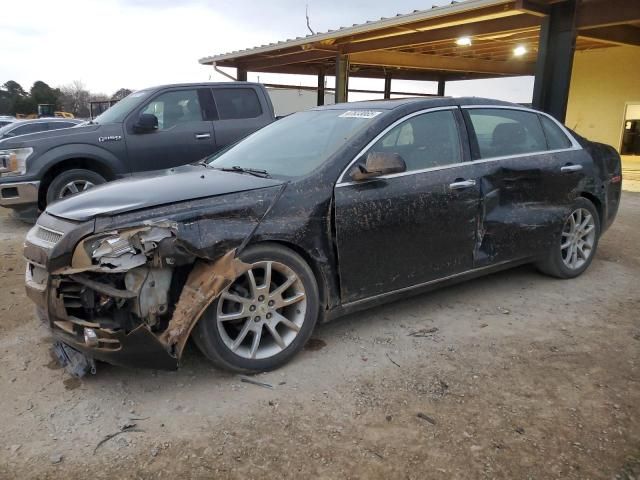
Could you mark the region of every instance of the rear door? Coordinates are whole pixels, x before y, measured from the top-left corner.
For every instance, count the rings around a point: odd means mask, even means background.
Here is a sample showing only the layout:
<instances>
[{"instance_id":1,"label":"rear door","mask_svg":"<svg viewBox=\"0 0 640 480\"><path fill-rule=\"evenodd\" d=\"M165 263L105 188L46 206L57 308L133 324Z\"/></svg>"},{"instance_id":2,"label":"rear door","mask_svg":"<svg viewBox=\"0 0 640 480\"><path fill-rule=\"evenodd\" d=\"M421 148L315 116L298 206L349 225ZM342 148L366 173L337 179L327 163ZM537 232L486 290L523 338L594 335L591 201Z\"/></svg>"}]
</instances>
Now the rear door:
<instances>
[{"instance_id":1,"label":"rear door","mask_svg":"<svg viewBox=\"0 0 640 480\"><path fill-rule=\"evenodd\" d=\"M208 110L212 107L210 92L207 88L179 88L161 92L152 97L147 103L127 119L126 130L126 142L129 160L133 171L163 169L194 162L215 152L215 140L212 121L208 119L211 115ZM155 115L158 119L158 130L141 133L134 130L134 124L142 113Z\"/></svg>"},{"instance_id":2,"label":"rear door","mask_svg":"<svg viewBox=\"0 0 640 480\"><path fill-rule=\"evenodd\" d=\"M267 106L265 99L260 99L264 92L248 86L229 86L227 87L213 87L212 91L217 113L217 118L214 122L214 128L218 149L228 146L267 125L273 121L273 114Z\"/></svg>"},{"instance_id":3,"label":"rear door","mask_svg":"<svg viewBox=\"0 0 640 480\"><path fill-rule=\"evenodd\" d=\"M474 165L467 161L466 136L458 108L448 108L411 115L383 133L355 162L364 161L368 153L381 151L398 153L406 162L408 171L358 182L352 181L346 172L335 187L335 220L342 300L346 303L411 287L471 269L479 203L479 191L474 172Z\"/></svg>"},{"instance_id":4,"label":"rear door","mask_svg":"<svg viewBox=\"0 0 640 480\"><path fill-rule=\"evenodd\" d=\"M481 211L478 242L474 257L475 267L539 255L547 251L556 234L561 228L573 200L591 168L579 146L554 119L531 110L506 107L473 107L463 107L471 137L472 153L480 177Z\"/></svg>"}]
</instances>

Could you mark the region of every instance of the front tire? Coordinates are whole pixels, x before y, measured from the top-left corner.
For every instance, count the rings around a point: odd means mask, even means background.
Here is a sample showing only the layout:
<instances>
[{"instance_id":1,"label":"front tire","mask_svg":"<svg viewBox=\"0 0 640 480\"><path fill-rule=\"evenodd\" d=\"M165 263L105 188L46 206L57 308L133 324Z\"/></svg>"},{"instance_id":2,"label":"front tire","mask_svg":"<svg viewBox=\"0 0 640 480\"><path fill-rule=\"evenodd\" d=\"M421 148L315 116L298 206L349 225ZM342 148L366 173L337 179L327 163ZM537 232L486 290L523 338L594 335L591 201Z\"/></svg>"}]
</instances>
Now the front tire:
<instances>
[{"instance_id":1,"label":"front tire","mask_svg":"<svg viewBox=\"0 0 640 480\"><path fill-rule=\"evenodd\" d=\"M299 255L287 248L274 244L259 244L248 248L239 256L242 261L251 265L251 269L237 278L208 308L194 329L193 337L197 346L211 362L222 369L244 373L254 373L276 369L290 360L304 345L311 335L318 317L319 305L318 287L313 273L308 265Z\"/></svg>"},{"instance_id":2,"label":"front tire","mask_svg":"<svg viewBox=\"0 0 640 480\"><path fill-rule=\"evenodd\" d=\"M71 169L58 174L52 181L47 189L46 198L47 204L66 197L80 193L92 187L106 182L105 178L93 171L84 169Z\"/></svg>"},{"instance_id":3,"label":"front tire","mask_svg":"<svg viewBox=\"0 0 640 480\"><path fill-rule=\"evenodd\" d=\"M600 222L597 210L590 200L580 197L574 203L568 216L565 220L561 234L555 239L546 259L537 264L538 269L544 273L562 279L574 278L583 273L590 265L596 252L600 234Z\"/></svg>"}]
</instances>

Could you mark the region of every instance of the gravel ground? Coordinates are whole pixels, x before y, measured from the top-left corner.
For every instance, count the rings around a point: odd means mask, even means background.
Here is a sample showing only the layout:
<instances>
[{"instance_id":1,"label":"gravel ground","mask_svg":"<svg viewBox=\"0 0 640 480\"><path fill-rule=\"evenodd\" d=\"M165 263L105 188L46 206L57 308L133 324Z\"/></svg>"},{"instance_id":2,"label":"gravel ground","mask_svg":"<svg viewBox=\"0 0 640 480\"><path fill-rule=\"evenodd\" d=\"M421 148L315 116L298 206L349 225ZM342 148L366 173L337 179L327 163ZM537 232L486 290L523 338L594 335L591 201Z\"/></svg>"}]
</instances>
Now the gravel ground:
<instances>
[{"instance_id":1,"label":"gravel ground","mask_svg":"<svg viewBox=\"0 0 640 480\"><path fill-rule=\"evenodd\" d=\"M243 382L242 377L215 371L193 346L187 349L182 370L175 372L129 370L100 364L96 375L79 381L71 378L49 358L49 333L36 319L23 291L21 244L28 227L0 212L0 406L0 478L7 478L235 478L432 478L631 479L640 477L640 296L637 291L640 271L640 193L625 193L617 222L602 239L596 261L582 277L568 282L547 278L526 266L354 315L318 328L308 349L283 369L251 378L272 388Z\"/></svg>"}]
</instances>

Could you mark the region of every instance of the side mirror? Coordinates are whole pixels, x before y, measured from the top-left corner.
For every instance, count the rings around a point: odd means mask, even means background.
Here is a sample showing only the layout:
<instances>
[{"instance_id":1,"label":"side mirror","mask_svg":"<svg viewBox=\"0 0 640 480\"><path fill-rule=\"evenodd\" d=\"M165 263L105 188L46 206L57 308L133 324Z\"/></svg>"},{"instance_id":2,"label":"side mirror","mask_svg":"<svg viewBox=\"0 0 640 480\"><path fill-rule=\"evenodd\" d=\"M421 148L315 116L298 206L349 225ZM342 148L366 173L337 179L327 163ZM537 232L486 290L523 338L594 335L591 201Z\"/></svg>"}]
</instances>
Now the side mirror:
<instances>
[{"instance_id":1,"label":"side mirror","mask_svg":"<svg viewBox=\"0 0 640 480\"><path fill-rule=\"evenodd\" d=\"M146 133L154 131L158 129L158 119L155 115L151 114L141 114L137 121L133 127L135 132L142 133Z\"/></svg>"},{"instance_id":2,"label":"side mirror","mask_svg":"<svg viewBox=\"0 0 640 480\"><path fill-rule=\"evenodd\" d=\"M406 166L405 162L400 155L396 153L378 152L372 152L367 155L364 165L358 162L350 174L353 181L358 181L389 174L400 173L406 171Z\"/></svg>"}]
</instances>

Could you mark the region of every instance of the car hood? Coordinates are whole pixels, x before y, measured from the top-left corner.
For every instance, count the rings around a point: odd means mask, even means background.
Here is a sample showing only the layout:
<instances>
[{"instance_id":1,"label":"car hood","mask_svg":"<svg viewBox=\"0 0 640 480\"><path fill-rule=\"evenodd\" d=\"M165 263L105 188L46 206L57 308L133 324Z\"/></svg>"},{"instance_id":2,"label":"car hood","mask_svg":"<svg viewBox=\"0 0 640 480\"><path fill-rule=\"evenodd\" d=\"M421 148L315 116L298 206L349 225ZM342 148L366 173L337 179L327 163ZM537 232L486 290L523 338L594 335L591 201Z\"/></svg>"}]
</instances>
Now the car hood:
<instances>
[{"instance_id":1,"label":"car hood","mask_svg":"<svg viewBox=\"0 0 640 480\"><path fill-rule=\"evenodd\" d=\"M96 124L78 124L78 126L66 128L40 132L4 138L0 139L0 149L7 148L17 148L37 146L42 143L52 138L56 138L56 141L63 137L69 137L64 140L68 143L76 142L85 140L89 134L92 141L95 136L94 132L103 126Z\"/></svg>"},{"instance_id":2,"label":"car hood","mask_svg":"<svg viewBox=\"0 0 640 480\"><path fill-rule=\"evenodd\" d=\"M283 181L258 177L246 174L216 170L200 165L187 165L177 168L147 173L99 186L77 195L54 202L47 207L46 212L57 217L77 221L86 221L99 216L112 215L167 204L281 185Z\"/></svg>"}]
</instances>

